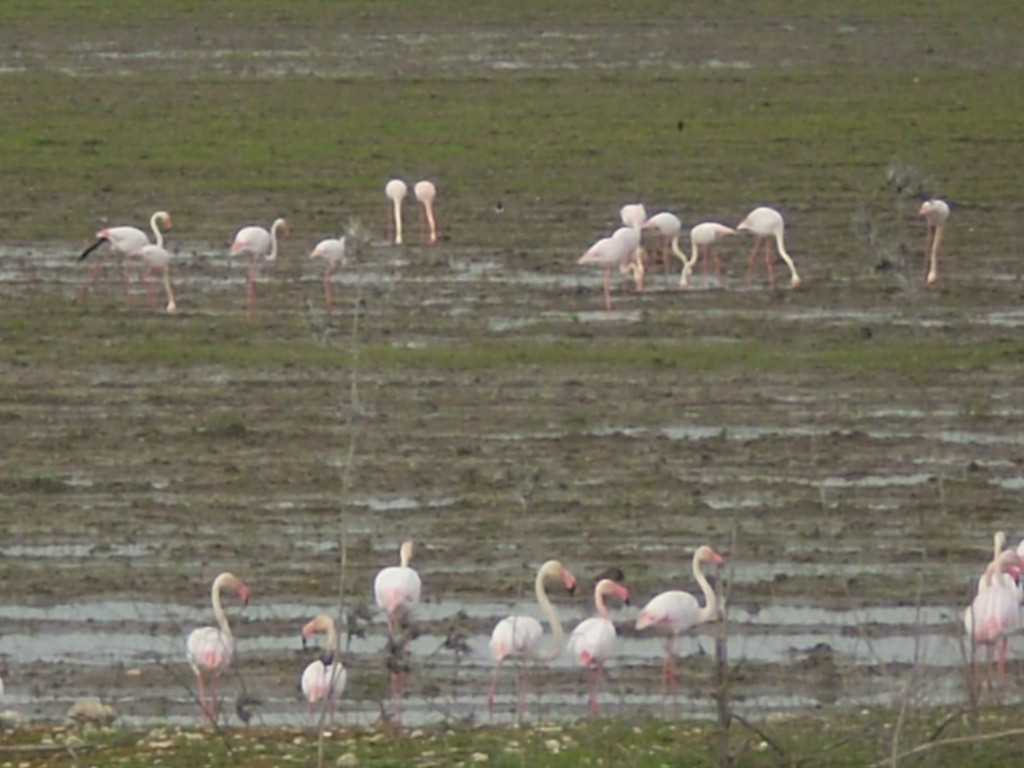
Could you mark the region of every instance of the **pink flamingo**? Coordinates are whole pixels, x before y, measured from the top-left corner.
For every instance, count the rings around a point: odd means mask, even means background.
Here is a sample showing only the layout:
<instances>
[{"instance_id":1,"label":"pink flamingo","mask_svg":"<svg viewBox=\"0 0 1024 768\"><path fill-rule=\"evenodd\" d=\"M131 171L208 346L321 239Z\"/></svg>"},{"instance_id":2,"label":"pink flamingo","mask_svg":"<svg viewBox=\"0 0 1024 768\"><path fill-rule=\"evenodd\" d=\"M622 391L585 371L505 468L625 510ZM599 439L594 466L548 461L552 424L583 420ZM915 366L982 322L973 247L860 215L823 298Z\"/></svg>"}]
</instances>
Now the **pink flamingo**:
<instances>
[{"instance_id":1,"label":"pink flamingo","mask_svg":"<svg viewBox=\"0 0 1024 768\"><path fill-rule=\"evenodd\" d=\"M919 215L925 218L927 226L925 240L925 258L928 268L925 282L927 286L934 285L938 279L937 263L939 246L946 221L950 214L950 208L944 200L933 199L924 202L919 209Z\"/></svg>"},{"instance_id":2,"label":"pink flamingo","mask_svg":"<svg viewBox=\"0 0 1024 768\"><path fill-rule=\"evenodd\" d=\"M643 608L636 622L636 630L642 630L651 626L667 626L670 632L667 643L662 675L663 690L667 693L670 689L674 694L676 682L676 672L674 660L674 645L678 635L700 624L718 619L718 602L715 594L703 572L704 563L723 564L723 558L709 546L704 545L697 549L692 559L692 571L705 599L705 606L701 608L694 595L681 591L666 591L656 596Z\"/></svg>"},{"instance_id":3,"label":"pink flamingo","mask_svg":"<svg viewBox=\"0 0 1024 768\"><path fill-rule=\"evenodd\" d=\"M554 660L560 652L564 637L564 633L556 611L547 596L545 585L546 579L559 579L571 595L575 591L576 583L572 574L558 560L549 560L542 565L536 574L535 585L536 598L551 627L550 641L545 645L543 627L537 619L524 615L515 615L504 618L495 627L490 638L490 652L497 663L487 698L489 716L493 716L494 699L502 664L507 659L512 659L520 664L519 694L519 716L524 715L527 684L527 662L532 661L548 662Z\"/></svg>"},{"instance_id":4,"label":"pink flamingo","mask_svg":"<svg viewBox=\"0 0 1024 768\"><path fill-rule=\"evenodd\" d=\"M414 194L421 207L420 223L421 233L426 243L432 245L437 243L437 232L433 209L433 205L436 195L436 187L430 180L421 180L414 185Z\"/></svg>"},{"instance_id":5,"label":"pink flamingo","mask_svg":"<svg viewBox=\"0 0 1024 768\"><path fill-rule=\"evenodd\" d=\"M120 226L103 229L96 233L96 241L80 254L79 260L83 260L109 242L111 253L122 256L124 263L124 287L127 298L130 292L130 283L129 262L131 257L138 255L143 248L151 243L145 232L133 226ZM163 247L163 234L159 225L168 231L173 227L170 215L165 211L158 211L151 216L150 223L151 229L154 233L156 244ZM102 267L103 258L99 257L95 265L89 273L86 280L76 293L76 300L82 298Z\"/></svg>"},{"instance_id":6,"label":"pink flamingo","mask_svg":"<svg viewBox=\"0 0 1024 768\"><path fill-rule=\"evenodd\" d=\"M736 228L740 231L751 231L755 236L754 245L749 258L746 279L746 284L750 281L759 244L764 243L764 256L770 284L774 286L770 240L774 239L779 255L787 265L791 273L791 287L795 288L802 284L793 261L785 249L784 242L784 223L782 215L776 210L766 207L757 207Z\"/></svg>"},{"instance_id":7,"label":"pink flamingo","mask_svg":"<svg viewBox=\"0 0 1024 768\"><path fill-rule=\"evenodd\" d=\"M611 237L603 238L590 247L578 260L578 264L596 264L604 267L604 290L605 306L607 311L611 311L610 290L610 274L612 267L617 266L626 270L636 267L632 257L640 242L639 231L628 227L621 227Z\"/></svg>"},{"instance_id":8,"label":"pink flamingo","mask_svg":"<svg viewBox=\"0 0 1024 768\"><path fill-rule=\"evenodd\" d=\"M646 220L642 225L642 229L650 230L657 235L661 243L661 253L666 275L669 273L670 247L672 252L678 254L678 242L682 229L682 225L678 216L669 212L660 212Z\"/></svg>"},{"instance_id":9,"label":"pink flamingo","mask_svg":"<svg viewBox=\"0 0 1024 768\"><path fill-rule=\"evenodd\" d=\"M388 219L388 240L394 232L394 244L399 245L403 244L402 233L402 203L407 193L407 186L404 181L396 178L389 181L385 187L385 193L393 206Z\"/></svg>"},{"instance_id":10,"label":"pink flamingo","mask_svg":"<svg viewBox=\"0 0 1024 768\"><path fill-rule=\"evenodd\" d=\"M596 585L594 595L597 616L586 619L580 623L572 633L568 642L569 650L576 658L578 664L586 669L590 680L590 694L588 700L588 708L591 713L597 712L597 692L604 674L604 663L614 655L617 635L615 627L610 618L604 602L604 595L614 595L628 604L629 593L626 587L610 579L603 579Z\"/></svg>"},{"instance_id":11,"label":"pink flamingo","mask_svg":"<svg viewBox=\"0 0 1024 768\"><path fill-rule=\"evenodd\" d=\"M322 258L325 262L325 269L323 275L323 282L327 311L332 312L332 299L331 274L346 263L346 236L338 238L322 240L310 254L310 258Z\"/></svg>"},{"instance_id":12,"label":"pink flamingo","mask_svg":"<svg viewBox=\"0 0 1024 768\"><path fill-rule=\"evenodd\" d=\"M1003 551L989 563L978 584L978 593L964 614L964 627L972 642L971 662L972 668L972 680L977 681L976 664L976 645L987 646L990 664L986 676L991 686L991 668L993 652L997 653L998 675L998 686L1001 691L1005 688L1005 665L1009 635L1017 631L1021 627L1020 598L1015 581L1007 571L1021 568L1021 560L1014 550Z\"/></svg>"},{"instance_id":13,"label":"pink flamingo","mask_svg":"<svg viewBox=\"0 0 1024 768\"><path fill-rule=\"evenodd\" d=\"M344 691L347 681L347 672L341 661L334 661L334 655L336 650L337 636L333 620L325 614L318 614L302 628L302 640L304 649L310 636L318 632L327 633L322 656L308 665L301 676L300 687L307 704L307 716L311 718L313 705L320 701L326 701L333 719L335 701Z\"/></svg>"},{"instance_id":14,"label":"pink flamingo","mask_svg":"<svg viewBox=\"0 0 1024 768\"><path fill-rule=\"evenodd\" d=\"M170 315L176 311L176 305L170 281L170 274L169 267L172 256L162 245L148 244L140 250L140 256L145 266L143 277L149 299L150 309L155 308L155 294L146 278L160 272L168 301L166 310Z\"/></svg>"},{"instance_id":15,"label":"pink flamingo","mask_svg":"<svg viewBox=\"0 0 1024 768\"><path fill-rule=\"evenodd\" d=\"M692 273L692 268L701 256L704 270L706 275L708 262L712 257L714 261L716 279L721 283L721 264L714 247L717 242L727 236L737 234L736 230L721 224L713 222L704 222L696 225L690 230L691 250L691 258L687 259L680 253L678 248L673 249L677 256L683 260L683 269L680 281L680 289L689 289L689 278Z\"/></svg>"},{"instance_id":16,"label":"pink flamingo","mask_svg":"<svg viewBox=\"0 0 1024 768\"><path fill-rule=\"evenodd\" d=\"M230 664L234 655L235 641L222 606L220 595L223 590L233 591L245 606L249 601L249 588L232 574L225 572L217 576L212 585L211 600L218 627L205 627L194 629L187 639L187 658L197 678L199 703L206 718L213 720L218 708L216 685L220 675ZM210 707L206 706L205 693L207 687L210 694Z\"/></svg>"},{"instance_id":17,"label":"pink flamingo","mask_svg":"<svg viewBox=\"0 0 1024 768\"><path fill-rule=\"evenodd\" d=\"M273 223L270 231L258 226L243 227L235 236L229 252L234 256L248 256L250 260L247 275L247 321L251 322L256 316L254 281L259 259L274 262L278 254L278 237L284 238L290 236L290 230L285 218L277 218Z\"/></svg>"},{"instance_id":18,"label":"pink flamingo","mask_svg":"<svg viewBox=\"0 0 1024 768\"><path fill-rule=\"evenodd\" d=\"M400 565L387 567L381 570L375 578L374 588L376 604L386 611L389 634L393 632L395 616L400 610L412 608L419 602L421 591L421 580L417 571L409 566L415 547L413 540L404 541L400 548Z\"/></svg>"}]
</instances>

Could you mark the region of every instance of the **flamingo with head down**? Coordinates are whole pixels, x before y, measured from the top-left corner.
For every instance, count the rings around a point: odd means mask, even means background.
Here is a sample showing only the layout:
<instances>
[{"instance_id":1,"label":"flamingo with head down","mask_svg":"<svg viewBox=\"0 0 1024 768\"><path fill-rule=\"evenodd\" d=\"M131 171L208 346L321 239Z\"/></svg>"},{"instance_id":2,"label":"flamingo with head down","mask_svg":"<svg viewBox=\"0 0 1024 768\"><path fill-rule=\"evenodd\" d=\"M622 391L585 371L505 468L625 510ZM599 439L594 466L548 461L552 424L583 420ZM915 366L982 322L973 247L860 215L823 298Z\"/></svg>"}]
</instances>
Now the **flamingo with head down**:
<instances>
[{"instance_id":1,"label":"flamingo with head down","mask_svg":"<svg viewBox=\"0 0 1024 768\"><path fill-rule=\"evenodd\" d=\"M436 187L430 180L421 180L414 185L414 195L420 204L420 223L421 235L425 243L429 245L437 244L437 231L433 208L433 204L436 197Z\"/></svg>"},{"instance_id":2,"label":"flamingo with head down","mask_svg":"<svg viewBox=\"0 0 1024 768\"><path fill-rule=\"evenodd\" d=\"M325 265L323 276L323 283L327 312L331 313L333 304L332 293L331 274L338 269L346 264L346 247L347 243L346 236L338 238L330 238L320 241L310 254L310 258L323 258Z\"/></svg>"},{"instance_id":3,"label":"flamingo with head down","mask_svg":"<svg viewBox=\"0 0 1024 768\"><path fill-rule=\"evenodd\" d=\"M597 696L601 681L604 675L604 664L615 654L617 634L604 601L605 596L615 596L628 605L629 593L626 587L610 579L603 579L595 586L594 597L597 615L581 622L572 633L567 645L579 665L586 669L590 684L590 691L588 699L588 708L591 713L597 713Z\"/></svg>"},{"instance_id":4,"label":"flamingo with head down","mask_svg":"<svg viewBox=\"0 0 1024 768\"><path fill-rule=\"evenodd\" d=\"M946 222L950 214L950 207L945 201L938 199L924 201L919 210L919 215L924 217L927 224L924 247L927 270L925 282L927 286L934 285L938 279L937 265L939 246Z\"/></svg>"},{"instance_id":5,"label":"flamingo with head down","mask_svg":"<svg viewBox=\"0 0 1024 768\"><path fill-rule=\"evenodd\" d=\"M199 703L206 719L214 720L219 703L216 695L216 685L221 674L230 664L234 655L235 641L221 603L221 592L225 589L236 594L245 606L248 602L250 592L248 587L231 573L225 572L217 576L211 587L211 602L218 626L197 628L188 636L186 646L188 660L197 678ZM206 689L210 693L210 706L206 704Z\"/></svg>"},{"instance_id":6,"label":"flamingo with head down","mask_svg":"<svg viewBox=\"0 0 1024 768\"><path fill-rule=\"evenodd\" d=\"M536 574L535 585L536 599L551 627L551 634L546 642L541 622L531 616L517 615L504 618L494 627L489 645L492 656L497 663L487 698L489 716L493 716L494 699L502 664L508 658L520 663L519 695L519 716L524 715L527 683L527 662L532 661L548 662L554 660L561 650L564 633L556 611L546 594L545 583L548 579L559 580L572 595L576 586L575 578L562 563L556 560L549 560L542 565Z\"/></svg>"},{"instance_id":7,"label":"flamingo with head down","mask_svg":"<svg viewBox=\"0 0 1024 768\"><path fill-rule=\"evenodd\" d=\"M578 264L595 264L604 268L604 289L605 307L608 312L612 309L610 297L610 274L613 267L619 266L621 271L628 271L632 269L638 269L642 271L642 263L638 265L634 258L634 254L640 242L639 231L629 227L621 227L612 236L600 239L586 251L578 260Z\"/></svg>"},{"instance_id":8,"label":"flamingo with head down","mask_svg":"<svg viewBox=\"0 0 1024 768\"><path fill-rule=\"evenodd\" d=\"M385 187L385 193L391 204L387 225L388 229L388 239L390 240L393 234L395 244L400 246L403 242L402 217L402 203L408 191L406 183L400 179L395 178L388 181Z\"/></svg>"},{"instance_id":9,"label":"flamingo with head down","mask_svg":"<svg viewBox=\"0 0 1024 768\"><path fill-rule=\"evenodd\" d=\"M779 255L789 268L791 275L791 287L796 288L802 283L792 259L785 249L784 238L784 221L780 212L768 207L758 207L749 213L747 217L735 228L739 231L749 231L755 236L754 245L749 256L746 282L749 284L753 271L755 260L759 246L764 244L764 257L770 284L774 286L771 251L771 242L774 240Z\"/></svg>"},{"instance_id":10,"label":"flamingo with head down","mask_svg":"<svg viewBox=\"0 0 1024 768\"><path fill-rule=\"evenodd\" d=\"M667 627L670 633L668 638L662 676L663 690L675 692L676 674L673 651L677 636L700 624L718 620L719 608L716 596L703 571L704 564L723 564L723 558L708 545L697 548L692 560L692 571L705 599L705 604L702 608L695 597L690 593L676 590L663 592L655 597L643 608L636 622L636 629L641 630L653 626Z\"/></svg>"}]
</instances>

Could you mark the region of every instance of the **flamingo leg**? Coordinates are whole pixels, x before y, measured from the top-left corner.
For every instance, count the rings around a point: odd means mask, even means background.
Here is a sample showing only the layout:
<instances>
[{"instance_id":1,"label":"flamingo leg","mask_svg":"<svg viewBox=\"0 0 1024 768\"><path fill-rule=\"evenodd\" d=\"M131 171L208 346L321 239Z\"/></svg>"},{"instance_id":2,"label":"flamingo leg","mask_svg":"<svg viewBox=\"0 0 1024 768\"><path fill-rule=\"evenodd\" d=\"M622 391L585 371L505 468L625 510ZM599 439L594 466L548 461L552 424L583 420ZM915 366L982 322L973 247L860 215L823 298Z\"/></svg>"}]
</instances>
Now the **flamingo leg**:
<instances>
[{"instance_id":1,"label":"flamingo leg","mask_svg":"<svg viewBox=\"0 0 1024 768\"><path fill-rule=\"evenodd\" d=\"M764 257L770 286L774 288L774 278L772 262L773 258L772 249L770 240L765 239Z\"/></svg>"},{"instance_id":2,"label":"flamingo leg","mask_svg":"<svg viewBox=\"0 0 1024 768\"><path fill-rule=\"evenodd\" d=\"M675 697L677 676L676 672L674 656L674 647L676 636L673 632L668 639L666 649L666 655L663 670L663 698Z\"/></svg>"},{"instance_id":3,"label":"flamingo leg","mask_svg":"<svg viewBox=\"0 0 1024 768\"><path fill-rule=\"evenodd\" d=\"M755 237L754 244L752 249L748 258L748 264L745 277L744 284L749 285L751 281L753 273L755 258L756 260L757 251L761 241L761 238Z\"/></svg>"},{"instance_id":4,"label":"flamingo leg","mask_svg":"<svg viewBox=\"0 0 1024 768\"><path fill-rule=\"evenodd\" d=\"M330 277L331 270L329 265L325 270L323 277L323 281L325 296L326 307L329 314L332 310L332 291Z\"/></svg>"},{"instance_id":5,"label":"flamingo leg","mask_svg":"<svg viewBox=\"0 0 1024 768\"><path fill-rule=\"evenodd\" d=\"M521 722L526 713L526 701L529 677L529 669L528 664L524 662L522 665L519 678L519 699L518 718Z\"/></svg>"},{"instance_id":6,"label":"flamingo leg","mask_svg":"<svg viewBox=\"0 0 1024 768\"><path fill-rule=\"evenodd\" d=\"M1004 692L1006 683L1005 674L1005 667L1007 652L1008 638L1004 636L998 640L997 660L998 666L998 679L997 683L1000 700Z\"/></svg>"},{"instance_id":7,"label":"flamingo leg","mask_svg":"<svg viewBox=\"0 0 1024 768\"><path fill-rule=\"evenodd\" d=\"M98 275L103 266L103 263L106 257L106 253L102 253L97 256L95 264L91 267L84 282L80 287L76 293L75 300L80 300L85 294Z\"/></svg>"},{"instance_id":8,"label":"flamingo leg","mask_svg":"<svg viewBox=\"0 0 1024 768\"><path fill-rule=\"evenodd\" d=\"M206 705L205 700L204 683L202 674L197 672L198 698L199 704L203 714L204 720L209 718L209 714Z\"/></svg>"},{"instance_id":9,"label":"flamingo leg","mask_svg":"<svg viewBox=\"0 0 1024 768\"><path fill-rule=\"evenodd\" d=\"M251 260L248 268L247 277L247 309L246 318L247 322L253 322L256 316L255 295L254 282L257 262L255 255Z\"/></svg>"},{"instance_id":10,"label":"flamingo leg","mask_svg":"<svg viewBox=\"0 0 1024 768\"><path fill-rule=\"evenodd\" d=\"M149 278L155 274L155 268L149 267L151 268L144 269L141 274L141 279L147 294L149 307L151 311L155 310L156 306L155 286L150 282Z\"/></svg>"},{"instance_id":11,"label":"flamingo leg","mask_svg":"<svg viewBox=\"0 0 1024 768\"><path fill-rule=\"evenodd\" d=\"M492 678L492 682L487 694L487 702L489 719L493 719L493 715L494 701L500 673L504 659L500 659L497 664Z\"/></svg>"},{"instance_id":12,"label":"flamingo leg","mask_svg":"<svg viewBox=\"0 0 1024 768\"><path fill-rule=\"evenodd\" d=\"M605 268L604 281L604 294L606 311L611 311L612 308L610 298L610 273L611 267L609 266Z\"/></svg>"},{"instance_id":13,"label":"flamingo leg","mask_svg":"<svg viewBox=\"0 0 1024 768\"><path fill-rule=\"evenodd\" d=\"M721 264L719 256L713 245L707 245L707 252L714 260L714 267L716 280L721 284Z\"/></svg>"}]
</instances>

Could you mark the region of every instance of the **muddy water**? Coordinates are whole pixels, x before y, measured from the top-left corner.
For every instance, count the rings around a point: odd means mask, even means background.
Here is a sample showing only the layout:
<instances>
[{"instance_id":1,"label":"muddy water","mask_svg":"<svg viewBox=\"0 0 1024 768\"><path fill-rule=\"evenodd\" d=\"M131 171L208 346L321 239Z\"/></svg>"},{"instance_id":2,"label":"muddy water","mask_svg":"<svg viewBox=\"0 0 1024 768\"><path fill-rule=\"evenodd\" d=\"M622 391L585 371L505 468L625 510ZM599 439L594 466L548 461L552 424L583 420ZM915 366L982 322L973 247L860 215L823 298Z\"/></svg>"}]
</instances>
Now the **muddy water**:
<instances>
[{"instance_id":1,"label":"muddy water","mask_svg":"<svg viewBox=\"0 0 1024 768\"><path fill-rule=\"evenodd\" d=\"M711 717L714 637L725 631L737 709L753 717L797 709L887 703L909 687L920 702L954 702L964 697L961 612L997 527L1019 537L1023 403L1013 366L953 369L941 380L837 369L747 373L524 365L472 370L361 368L351 491L341 490L351 437L350 374L329 366L239 362L168 367L147 363L63 365L63 344L119 344L166 328L224 339L319 340L327 347L349 344L353 297L361 301L361 340L404 348L450 346L465 338L508 341L565 336L619 344L667 331L718 340L788 337L798 346L872 332L913 343L932 334L985 342L1017 327L1016 296L996 279L925 295L913 288L880 306L875 284L852 281L790 293L743 287L734 276L683 295L667 281L638 296L616 285L615 312L600 309L600 275L571 268L525 273L498 253L403 251L376 245L336 278L338 312L325 316L318 273L297 259L259 275L260 323L245 327L243 266L204 246L182 249L175 274L180 315L149 313L141 296L125 309L117 265L109 265L84 303L69 303L83 274L61 245L2 253L5 323L36 323L32 342L58 350L25 367L12 352L0 369L6 450L0 459L7 536L0 546L0 651L9 706L33 718L58 718L78 695L102 695L130 722L194 721L193 683L182 652L188 631L211 620L207 584L221 570L233 570L250 584L253 602L244 609L225 600L238 640L238 662L223 685L232 721L239 696L257 722L302 722L294 681L313 653L301 651L298 629L316 611L337 612L340 589L351 631L343 656L352 673L340 715L347 723L375 722L387 701L387 640L368 588L377 569L394 561L400 539L414 537L426 594L413 619L406 722L480 719L491 669L486 640L493 623L512 611L532 612L532 572L546 557L561 557L584 584L608 564L623 568L635 603L613 609L622 636L600 704L609 714ZM728 623L679 640L680 693L666 703L659 688L664 639L631 629L641 603L664 588L695 589L687 560L695 545L708 542L728 560L715 581L728 595ZM585 713L586 686L566 654L531 675L533 716L574 717ZM589 613L587 597L554 596L568 629ZM513 673L504 673L497 718L514 717Z\"/></svg>"}]
</instances>

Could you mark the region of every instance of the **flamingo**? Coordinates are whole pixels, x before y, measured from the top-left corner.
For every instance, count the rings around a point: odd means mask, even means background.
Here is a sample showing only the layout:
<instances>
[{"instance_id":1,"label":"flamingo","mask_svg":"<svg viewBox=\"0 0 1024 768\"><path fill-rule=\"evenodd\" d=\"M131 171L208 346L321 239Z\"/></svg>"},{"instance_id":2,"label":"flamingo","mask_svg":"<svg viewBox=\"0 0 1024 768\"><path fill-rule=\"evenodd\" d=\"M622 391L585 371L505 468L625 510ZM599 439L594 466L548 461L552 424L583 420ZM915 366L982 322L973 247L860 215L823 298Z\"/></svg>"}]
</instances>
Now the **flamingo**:
<instances>
[{"instance_id":1,"label":"flamingo","mask_svg":"<svg viewBox=\"0 0 1024 768\"><path fill-rule=\"evenodd\" d=\"M556 658L561 649L564 633L556 611L547 596L544 583L548 579L559 579L571 595L575 592L576 583L573 575L558 560L549 560L542 565L536 574L535 585L536 599L551 627L550 641L545 646L543 628L540 622L531 616L515 615L504 618L495 627L490 638L490 651L497 664L487 698L489 716L493 716L494 698L502 665L505 660L510 658L521 663L519 715L524 715L527 680L527 667L522 662L534 661L549 662Z\"/></svg>"},{"instance_id":2,"label":"flamingo","mask_svg":"<svg viewBox=\"0 0 1024 768\"><path fill-rule=\"evenodd\" d=\"M704 563L723 564L723 558L709 546L705 545L698 548L693 556L692 563L693 574L705 598L703 609L692 594L681 591L666 591L653 598L642 610L636 622L636 630L642 630L651 626L667 626L670 632L666 648L666 654L662 675L663 689L667 691L675 688L676 676L673 652L677 635L701 624L714 621L718 618L718 603L715 593L703 572Z\"/></svg>"},{"instance_id":3,"label":"flamingo","mask_svg":"<svg viewBox=\"0 0 1024 768\"><path fill-rule=\"evenodd\" d=\"M120 226L100 230L96 234L96 241L80 254L79 260L84 260L92 253L102 247L105 243L109 243L111 253L122 256L124 260L124 285L126 298L130 293L129 259L137 254L150 243L148 236L142 230L132 226ZM169 231L172 227L171 216L165 211L157 211L150 219L150 227L154 234L157 246L163 247L163 235L160 226ZM88 275L86 280L76 293L76 301L82 298L102 267L103 261L101 256Z\"/></svg>"},{"instance_id":4,"label":"flamingo","mask_svg":"<svg viewBox=\"0 0 1024 768\"><path fill-rule=\"evenodd\" d=\"M635 230L638 235L638 241L629 263L620 265L620 274L632 272L635 286L638 291L643 289L643 285L645 273L645 256L639 236L642 228L647 218L645 207L640 203L624 205L620 210L620 219L623 226Z\"/></svg>"},{"instance_id":5,"label":"flamingo","mask_svg":"<svg viewBox=\"0 0 1024 768\"><path fill-rule=\"evenodd\" d=\"M323 282L327 311L332 312L332 301L331 274L340 267L346 265L346 235L339 238L321 240L310 254L310 258L322 258L325 262L325 269L323 275Z\"/></svg>"},{"instance_id":6,"label":"flamingo","mask_svg":"<svg viewBox=\"0 0 1024 768\"><path fill-rule=\"evenodd\" d=\"M277 218L273 223L270 231L258 226L247 226L237 232L230 249L231 256L248 256L250 260L247 276L247 321L251 322L255 317L255 296L254 283L256 271L260 258L273 263L278 256L278 238L290 236L290 228L284 218Z\"/></svg>"},{"instance_id":7,"label":"flamingo","mask_svg":"<svg viewBox=\"0 0 1024 768\"><path fill-rule=\"evenodd\" d=\"M997 652L998 675L998 685L1001 690L1005 688L1005 665L1009 635L1021 628L1020 599L1015 581L1007 571L1011 569L1020 569L1021 561L1016 551L1006 550L998 554L988 565L978 584L978 591L971 605L965 610L964 617L965 630L972 640L971 662L972 666L972 678L976 680L976 645L987 646L990 665L986 677L991 681L991 666L993 651Z\"/></svg>"},{"instance_id":8,"label":"flamingo","mask_svg":"<svg viewBox=\"0 0 1024 768\"><path fill-rule=\"evenodd\" d=\"M402 214L401 209L402 203L407 193L407 186L403 180L395 178L389 181L385 187L385 194L392 204L392 214L388 220L388 235L390 240L392 230L394 233L394 244L399 245L403 244L402 235Z\"/></svg>"},{"instance_id":9,"label":"flamingo","mask_svg":"<svg viewBox=\"0 0 1024 768\"><path fill-rule=\"evenodd\" d=\"M626 587L610 579L603 579L595 586L594 597L597 615L581 622L572 633L568 642L569 651L575 656L578 664L586 669L590 680L590 694L588 700L588 708L591 713L597 712L597 693L604 671L604 663L614 655L617 634L604 602L604 595L614 595L628 604L629 593Z\"/></svg>"},{"instance_id":10,"label":"flamingo","mask_svg":"<svg viewBox=\"0 0 1024 768\"><path fill-rule=\"evenodd\" d=\"M425 242L432 245L437 243L437 232L433 209L433 203L436 196L436 187L430 180L421 180L414 185L414 194L421 207L420 223Z\"/></svg>"},{"instance_id":11,"label":"flamingo","mask_svg":"<svg viewBox=\"0 0 1024 768\"><path fill-rule=\"evenodd\" d=\"M647 219L642 225L642 229L650 230L656 234L661 241L662 246L661 250L666 276L669 270L669 256L670 246L673 253L678 253L678 242L682 228L680 218L669 212L661 212Z\"/></svg>"},{"instance_id":12,"label":"flamingo","mask_svg":"<svg viewBox=\"0 0 1024 768\"><path fill-rule=\"evenodd\" d=\"M245 606L249 601L249 588L232 574L225 572L217 576L212 585L211 592L211 600L218 628L208 626L193 630L187 640L187 658L197 678L199 703L206 718L213 720L217 710L216 685L220 675L230 664L234 654L235 642L221 603L220 593L225 589L235 593ZM205 700L205 691L207 680L211 698L211 706L207 708Z\"/></svg>"},{"instance_id":13,"label":"flamingo","mask_svg":"<svg viewBox=\"0 0 1024 768\"><path fill-rule=\"evenodd\" d=\"M949 205L945 201L938 199L934 199L923 202L919 210L919 215L925 218L927 227L925 241L925 258L928 268L925 282L927 286L934 285L938 281L937 262L939 246L946 221L949 217L950 211Z\"/></svg>"},{"instance_id":14,"label":"flamingo","mask_svg":"<svg viewBox=\"0 0 1024 768\"><path fill-rule=\"evenodd\" d=\"M402 543L399 551L400 565L387 567L379 571L375 579L374 590L377 605L386 611L388 629L389 633L393 632L395 617L399 610L411 608L418 603L421 592L421 580L417 571L409 566L415 547L414 541L409 540Z\"/></svg>"},{"instance_id":15,"label":"flamingo","mask_svg":"<svg viewBox=\"0 0 1024 768\"><path fill-rule=\"evenodd\" d=\"M151 310L155 304L154 294L145 278L146 273L151 276L158 271L162 274L162 280L168 300L166 311L172 315L176 310L176 305L170 281L169 266L172 256L162 245L154 244L148 244L140 250L140 256L146 266L143 280L146 284Z\"/></svg>"},{"instance_id":16,"label":"flamingo","mask_svg":"<svg viewBox=\"0 0 1024 768\"><path fill-rule=\"evenodd\" d=\"M720 240L727 236L737 234L736 230L724 225L713 222L704 222L696 225L690 230L691 250L691 256L689 260L682 256L677 248L673 250L683 261L683 270L680 281L680 288L685 289L689 288L689 278L692 273L692 269L699 257L703 256L704 273L707 271L707 264L710 258L714 258L716 278L721 282L721 268L720 261L714 249L714 245Z\"/></svg>"},{"instance_id":17,"label":"flamingo","mask_svg":"<svg viewBox=\"0 0 1024 768\"><path fill-rule=\"evenodd\" d=\"M786 251L784 244L784 223L782 215L776 210L766 207L757 207L735 228L740 231L751 231L755 236L754 246L749 257L746 280L749 284L752 274L758 246L763 242L765 246L764 253L767 270L770 283L774 285L770 245L769 238L774 238L779 255L787 265L791 273L791 287L795 288L799 286L801 281L792 259Z\"/></svg>"},{"instance_id":18,"label":"flamingo","mask_svg":"<svg viewBox=\"0 0 1024 768\"><path fill-rule=\"evenodd\" d=\"M333 716L335 700L344 691L347 681L347 672L342 662L334 660L337 637L334 621L326 614L318 614L304 626L301 635L304 649L309 637L318 632L327 633L322 656L308 665L301 676L300 686L303 695L307 702L307 715L311 718L313 705L322 700L326 700Z\"/></svg>"},{"instance_id":19,"label":"flamingo","mask_svg":"<svg viewBox=\"0 0 1024 768\"><path fill-rule=\"evenodd\" d=\"M639 232L629 227L621 227L610 237L600 239L578 260L578 264L598 264L604 268L604 293L606 310L611 311L610 290L610 273L613 266L628 267L640 240Z\"/></svg>"}]
</instances>

